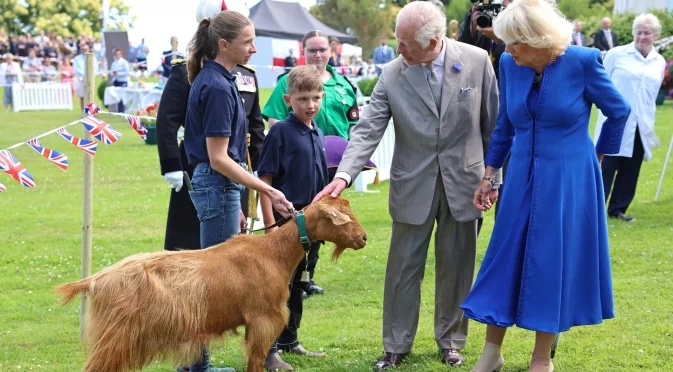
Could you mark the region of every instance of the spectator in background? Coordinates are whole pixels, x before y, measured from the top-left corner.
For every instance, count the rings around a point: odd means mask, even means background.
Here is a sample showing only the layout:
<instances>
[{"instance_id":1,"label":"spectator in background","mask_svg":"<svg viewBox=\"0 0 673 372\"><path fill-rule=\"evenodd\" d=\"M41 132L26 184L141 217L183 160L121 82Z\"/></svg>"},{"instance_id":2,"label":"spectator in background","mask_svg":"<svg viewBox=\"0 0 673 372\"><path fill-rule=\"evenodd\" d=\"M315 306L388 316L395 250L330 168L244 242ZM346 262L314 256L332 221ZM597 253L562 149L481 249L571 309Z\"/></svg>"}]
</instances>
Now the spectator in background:
<instances>
[{"instance_id":1,"label":"spectator in background","mask_svg":"<svg viewBox=\"0 0 673 372\"><path fill-rule=\"evenodd\" d=\"M162 84L165 84L168 79L170 75L172 66L171 61L178 60L186 58L183 53L177 51L178 43L178 38L174 35L170 40L171 45L171 49L163 52L162 57Z\"/></svg>"},{"instance_id":2,"label":"spectator in background","mask_svg":"<svg viewBox=\"0 0 673 372\"><path fill-rule=\"evenodd\" d=\"M85 58L85 54L90 52L89 44L82 42L79 46L81 53L74 57L72 61L75 73L74 84L75 92L75 96L80 97L80 107L82 113L85 105L84 100L84 76L86 67ZM94 59L94 75L99 75L99 63Z\"/></svg>"},{"instance_id":3,"label":"spectator in background","mask_svg":"<svg viewBox=\"0 0 673 372\"><path fill-rule=\"evenodd\" d=\"M628 45L615 47L606 53L603 65L616 87L633 109L627 121L619 151L616 155L606 155L602 163L602 172L604 191L609 217L629 222L635 219L631 216L625 214L635 195L640 170L643 160L651 160L653 147L661 146L654 130L656 106L655 102L663 80L666 61L653 47L653 43L658 37L662 27L657 17L652 14L641 14L635 18L632 28L634 41ZM599 111L594 137L597 142L606 118Z\"/></svg>"},{"instance_id":4,"label":"spectator in background","mask_svg":"<svg viewBox=\"0 0 673 372\"><path fill-rule=\"evenodd\" d=\"M572 39L571 43L572 45L583 46L587 46L586 40L586 36L582 33L582 24L580 20L576 19L574 22L574 30Z\"/></svg>"},{"instance_id":5,"label":"spectator in background","mask_svg":"<svg viewBox=\"0 0 673 372\"><path fill-rule=\"evenodd\" d=\"M19 63L14 61L14 57L11 53L4 56L5 61L0 66L0 85L4 86L4 98L3 100L5 111L11 111L13 106L12 88L11 86L14 82L23 83L22 71Z\"/></svg>"},{"instance_id":6,"label":"spectator in background","mask_svg":"<svg viewBox=\"0 0 673 372\"><path fill-rule=\"evenodd\" d=\"M618 34L610 29L611 25L611 19L607 17L603 17L601 24L602 28L593 35L594 44L592 45L602 51L608 51L614 47L619 46Z\"/></svg>"},{"instance_id":7,"label":"spectator in background","mask_svg":"<svg viewBox=\"0 0 673 372\"><path fill-rule=\"evenodd\" d=\"M35 49L30 49L27 56L23 62L23 70L26 75L26 82L40 82L44 67L41 58L37 58Z\"/></svg>"},{"instance_id":8,"label":"spectator in background","mask_svg":"<svg viewBox=\"0 0 673 372\"><path fill-rule=\"evenodd\" d=\"M114 50L114 60L110 66L109 73L109 78L112 82L112 85L116 87L125 87L128 85L128 81L130 72L130 66L127 60L123 56L123 52L119 47ZM123 113L125 112L125 108L124 104L121 99L118 103L117 111Z\"/></svg>"},{"instance_id":9,"label":"spectator in background","mask_svg":"<svg viewBox=\"0 0 673 372\"><path fill-rule=\"evenodd\" d=\"M296 66L297 62L296 58L293 55L293 49L289 49L289 55L285 58L284 65L286 71L290 71L292 68Z\"/></svg>"},{"instance_id":10,"label":"spectator in background","mask_svg":"<svg viewBox=\"0 0 673 372\"><path fill-rule=\"evenodd\" d=\"M75 73L72 64L70 56L64 56L59 68L60 74L60 81L71 84L71 90L74 94L74 87L73 80Z\"/></svg>"},{"instance_id":11,"label":"spectator in background","mask_svg":"<svg viewBox=\"0 0 673 372\"><path fill-rule=\"evenodd\" d=\"M141 44L136 47L136 51L135 58L138 64L137 68L140 72L140 76L144 76L144 73L147 69L147 57L149 53L149 48L146 46L144 38L141 40Z\"/></svg>"},{"instance_id":12,"label":"spectator in background","mask_svg":"<svg viewBox=\"0 0 673 372\"><path fill-rule=\"evenodd\" d=\"M335 37L329 38L329 42L330 56L327 64L330 66L335 67L341 66L341 60L340 47L341 43L339 39Z\"/></svg>"},{"instance_id":13,"label":"spectator in background","mask_svg":"<svg viewBox=\"0 0 673 372\"><path fill-rule=\"evenodd\" d=\"M395 53L392 47L387 45L387 37L380 37L380 45L374 50L373 55L373 59L376 66L376 74L380 76L382 64L383 65L391 61L395 58Z\"/></svg>"}]
</instances>

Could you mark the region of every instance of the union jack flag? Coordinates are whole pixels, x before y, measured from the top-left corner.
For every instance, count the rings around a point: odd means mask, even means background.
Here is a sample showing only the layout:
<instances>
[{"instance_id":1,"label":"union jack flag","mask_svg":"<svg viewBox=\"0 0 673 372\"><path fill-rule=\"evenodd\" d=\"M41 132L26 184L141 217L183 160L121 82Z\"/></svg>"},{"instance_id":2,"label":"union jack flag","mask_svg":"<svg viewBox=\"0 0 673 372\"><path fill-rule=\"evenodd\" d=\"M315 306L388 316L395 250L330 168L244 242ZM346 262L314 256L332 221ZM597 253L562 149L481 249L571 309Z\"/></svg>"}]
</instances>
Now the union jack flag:
<instances>
[{"instance_id":1,"label":"union jack flag","mask_svg":"<svg viewBox=\"0 0 673 372\"><path fill-rule=\"evenodd\" d=\"M84 109L84 111L87 116L94 115L95 115L100 112L100 109L94 102L87 104Z\"/></svg>"},{"instance_id":2,"label":"union jack flag","mask_svg":"<svg viewBox=\"0 0 673 372\"><path fill-rule=\"evenodd\" d=\"M141 122L139 117L135 116L126 116L126 118L129 123L137 133L141 136L143 140L147 140L147 129L142 126Z\"/></svg>"},{"instance_id":3,"label":"union jack flag","mask_svg":"<svg viewBox=\"0 0 673 372\"><path fill-rule=\"evenodd\" d=\"M96 152L97 146L97 142L79 138L75 137L69 133L64 127L57 129L57 133L65 139L74 145L88 154L94 156Z\"/></svg>"},{"instance_id":4,"label":"union jack flag","mask_svg":"<svg viewBox=\"0 0 673 372\"><path fill-rule=\"evenodd\" d=\"M33 178L24 166L7 150L0 150L0 168L8 174L18 182L22 184L23 186L31 188L35 186L35 183Z\"/></svg>"},{"instance_id":5,"label":"union jack flag","mask_svg":"<svg viewBox=\"0 0 673 372\"><path fill-rule=\"evenodd\" d=\"M6 187L1 183L0 184L0 192L6 191Z\"/></svg>"},{"instance_id":6,"label":"union jack flag","mask_svg":"<svg viewBox=\"0 0 673 372\"><path fill-rule=\"evenodd\" d=\"M121 137L121 133L118 132L112 127L107 123L93 116L89 116L80 120L90 134L100 141L106 144L111 144L117 141Z\"/></svg>"},{"instance_id":7,"label":"union jack flag","mask_svg":"<svg viewBox=\"0 0 673 372\"><path fill-rule=\"evenodd\" d=\"M37 138L34 138L26 142L28 145L47 159L60 168L65 171L67 171L68 165L68 159L66 155L57 151L42 147L42 146Z\"/></svg>"}]
</instances>

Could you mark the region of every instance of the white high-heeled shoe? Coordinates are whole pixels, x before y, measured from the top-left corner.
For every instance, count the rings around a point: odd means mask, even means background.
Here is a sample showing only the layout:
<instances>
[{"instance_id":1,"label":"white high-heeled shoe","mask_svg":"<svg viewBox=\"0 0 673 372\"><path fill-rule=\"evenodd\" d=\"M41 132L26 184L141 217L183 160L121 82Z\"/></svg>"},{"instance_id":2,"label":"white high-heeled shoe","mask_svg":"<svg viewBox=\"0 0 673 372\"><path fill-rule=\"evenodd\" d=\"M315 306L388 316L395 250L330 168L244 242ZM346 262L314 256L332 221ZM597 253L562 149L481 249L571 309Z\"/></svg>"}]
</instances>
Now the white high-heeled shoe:
<instances>
[{"instance_id":1,"label":"white high-heeled shoe","mask_svg":"<svg viewBox=\"0 0 673 372\"><path fill-rule=\"evenodd\" d=\"M472 369L471 372L501 372L504 366L505 361L503 356L499 355L498 359L488 368L484 370L480 370Z\"/></svg>"}]
</instances>

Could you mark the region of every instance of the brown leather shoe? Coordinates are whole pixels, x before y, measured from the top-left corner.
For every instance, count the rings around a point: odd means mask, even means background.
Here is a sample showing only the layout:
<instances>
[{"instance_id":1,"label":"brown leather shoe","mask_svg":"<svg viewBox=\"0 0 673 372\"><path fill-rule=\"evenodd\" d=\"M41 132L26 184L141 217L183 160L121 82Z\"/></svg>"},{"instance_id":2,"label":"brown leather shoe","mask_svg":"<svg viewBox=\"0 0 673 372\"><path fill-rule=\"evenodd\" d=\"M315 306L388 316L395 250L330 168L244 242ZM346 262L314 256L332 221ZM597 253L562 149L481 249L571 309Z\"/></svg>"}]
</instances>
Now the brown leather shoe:
<instances>
[{"instance_id":1,"label":"brown leather shoe","mask_svg":"<svg viewBox=\"0 0 673 372\"><path fill-rule=\"evenodd\" d=\"M269 353L265 361L264 366L265 370L274 372L279 371L285 371L290 372L294 371L293 367L284 361L282 359L278 352L273 353Z\"/></svg>"},{"instance_id":2,"label":"brown leather shoe","mask_svg":"<svg viewBox=\"0 0 673 372\"><path fill-rule=\"evenodd\" d=\"M463 356L460 352L460 350L456 349L449 348L449 349L441 349L442 363L443 363L455 366L459 366L463 364L464 360Z\"/></svg>"},{"instance_id":3,"label":"brown leather shoe","mask_svg":"<svg viewBox=\"0 0 673 372\"><path fill-rule=\"evenodd\" d=\"M396 353L386 352L377 362L374 367L374 371L381 371L390 368L394 368L399 366L409 353L402 353L400 354Z\"/></svg>"},{"instance_id":4,"label":"brown leather shoe","mask_svg":"<svg viewBox=\"0 0 673 372\"><path fill-rule=\"evenodd\" d=\"M325 353L323 352L315 352L306 350L301 344L298 344L297 346L286 351L287 353L306 356L316 358L320 358L325 357Z\"/></svg>"}]
</instances>

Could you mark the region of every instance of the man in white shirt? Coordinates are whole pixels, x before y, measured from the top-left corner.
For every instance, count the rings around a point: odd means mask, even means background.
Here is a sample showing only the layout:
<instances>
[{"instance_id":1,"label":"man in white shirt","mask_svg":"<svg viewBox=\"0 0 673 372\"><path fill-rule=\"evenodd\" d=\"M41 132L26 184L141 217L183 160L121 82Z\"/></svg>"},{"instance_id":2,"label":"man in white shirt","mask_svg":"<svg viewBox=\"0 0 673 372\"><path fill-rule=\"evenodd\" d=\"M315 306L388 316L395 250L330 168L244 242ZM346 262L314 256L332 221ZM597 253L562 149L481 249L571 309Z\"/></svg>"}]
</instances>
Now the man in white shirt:
<instances>
[{"instance_id":1,"label":"man in white shirt","mask_svg":"<svg viewBox=\"0 0 673 372\"><path fill-rule=\"evenodd\" d=\"M74 88L76 96L80 98L80 106L82 112L85 106L84 101L84 76L86 68L85 58L85 54L90 52L89 46L86 42L82 42L80 45L81 54L75 56L72 60L73 68L75 72L75 77L73 81ZM99 66L98 61L96 61L94 56L94 75L97 75L99 72Z\"/></svg>"},{"instance_id":2,"label":"man in white shirt","mask_svg":"<svg viewBox=\"0 0 673 372\"><path fill-rule=\"evenodd\" d=\"M582 25L581 21L577 19L577 20L574 21L574 31L572 41L571 43L574 45L581 46L586 46L586 37L582 32Z\"/></svg>"},{"instance_id":3,"label":"man in white shirt","mask_svg":"<svg viewBox=\"0 0 673 372\"><path fill-rule=\"evenodd\" d=\"M602 29L598 31L594 34L594 47L602 51L607 51L611 49L616 46L620 46L617 33L610 30L611 24L611 19L607 17L603 17L601 25L602 25Z\"/></svg>"},{"instance_id":4,"label":"man in white shirt","mask_svg":"<svg viewBox=\"0 0 673 372\"><path fill-rule=\"evenodd\" d=\"M114 51L114 60L110 66L109 77L112 82L112 85L116 87L126 87L128 83L130 68L128 61L123 58L123 51L117 47ZM124 104L122 100L120 100L117 107L118 112L125 112L125 108Z\"/></svg>"}]
</instances>

